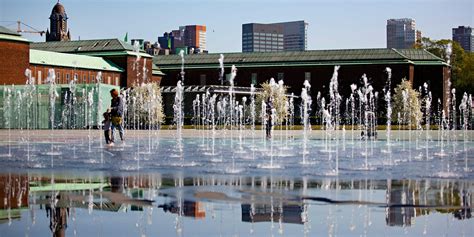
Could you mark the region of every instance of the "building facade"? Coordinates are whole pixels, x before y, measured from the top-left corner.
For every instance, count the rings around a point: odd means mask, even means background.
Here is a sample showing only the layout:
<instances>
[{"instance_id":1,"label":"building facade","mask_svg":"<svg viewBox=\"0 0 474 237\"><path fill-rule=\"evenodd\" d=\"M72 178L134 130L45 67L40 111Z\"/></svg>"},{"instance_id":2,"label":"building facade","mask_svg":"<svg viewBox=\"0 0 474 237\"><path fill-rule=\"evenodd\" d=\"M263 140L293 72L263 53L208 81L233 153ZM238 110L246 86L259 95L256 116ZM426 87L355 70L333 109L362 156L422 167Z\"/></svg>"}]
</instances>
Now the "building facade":
<instances>
[{"instance_id":1,"label":"building facade","mask_svg":"<svg viewBox=\"0 0 474 237\"><path fill-rule=\"evenodd\" d=\"M307 33L308 23L304 21L294 21L292 22L274 23L270 24L250 23L242 25L242 52L264 52L287 51L303 51L307 49Z\"/></svg>"},{"instance_id":2,"label":"building facade","mask_svg":"<svg viewBox=\"0 0 474 237\"><path fill-rule=\"evenodd\" d=\"M405 78L413 83L413 88L418 88L426 82L433 95L433 102L440 98L445 104L447 99L445 92L450 92L448 81L449 77L449 66L441 59L424 50L416 49L395 50L391 49L349 49L347 50L313 50L301 52L234 53L224 54L225 75L230 75L231 65L235 65L238 69L234 82L235 87L249 87L253 84L258 88L262 83L267 82L273 77L276 81L283 80L288 87L288 92L299 96L305 80L309 81L311 85L310 95L316 99L319 90L323 96L329 94L329 84L336 65L341 66L338 73L339 91L344 98L348 98L351 93L351 84L361 85L361 75L366 74L375 91L381 93L387 84L386 67L392 68L391 90ZM198 88L213 85L221 85L220 76L219 54L205 54L201 55L185 55L185 78L184 87ZM154 57L154 63L165 75L161 81L162 88L176 86L177 81L181 79L181 58L177 55L159 55ZM172 116L172 109L174 94L167 95L163 94L166 116ZM192 108L192 102L193 96L189 96L185 98L185 107Z\"/></svg>"},{"instance_id":3,"label":"building facade","mask_svg":"<svg viewBox=\"0 0 474 237\"><path fill-rule=\"evenodd\" d=\"M178 30L173 30L170 32L165 32L162 36L158 37L158 43L160 44L161 50L168 52L162 54L178 54L181 50L185 50L185 54L200 53L207 53L207 31L206 26L202 25L187 25L185 26L180 26Z\"/></svg>"},{"instance_id":4,"label":"building facade","mask_svg":"<svg viewBox=\"0 0 474 237\"><path fill-rule=\"evenodd\" d=\"M25 84L25 78L24 74L25 70L29 67L29 58L30 42L21 36L17 33L4 27L0 26L0 85Z\"/></svg>"},{"instance_id":5,"label":"building facade","mask_svg":"<svg viewBox=\"0 0 474 237\"><path fill-rule=\"evenodd\" d=\"M391 19L387 20L386 32L387 34L387 48L403 49L407 49L412 48L416 42L418 34L416 28L415 20L410 18L404 18L400 19ZM421 37L421 32L419 34Z\"/></svg>"},{"instance_id":6,"label":"building facade","mask_svg":"<svg viewBox=\"0 0 474 237\"><path fill-rule=\"evenodd\" d=\"M207 49L207 37L206 26L202 25L189 25L185 26L185 33L184 40L185 46L195 48L193 49L198 49L202 51L206 51Z\"/></svg>"},{"instance_id":7,"label":"building facade","mask_svg":"<svg viewBox=\"0 0 474 237\"><path fill-rule=\"evenodd\" d=\"M80 40L74 41L52 42L32 43L31 48L36 50L56 52L70 54L87 55L89 56L100 57L116 65L123 70L120 82L120 87L125 88L133 87L133 85L143 82L159 82L159 77L153 77L152 56L146 53L142 50L136 51L130 44L117 39L96 39L94 40Z\"/></svg>"},{"instance_id":8,"label":"building facade","mask_svg":"<svg viewBox=\"0 0 474 237\"><path fill-rule=\"evenodd\" d=\"M53 8L49 20L50 18L50 29L47 30L46 35L46 40L47 42L52 41L67 41L71 40L70 34L67 23L68 19L64 6L58 1L58 2Z\"/></svg>"},{"instance_id":9,"label":"building facade","mask_svg":"<svg viewBox=\"0 0 474 237\"><path fill-rule=\"evenodd\" d=\"M463 49L467 52L474 52L474 37L473 32L471 27L467 26L458 26L457 28L453 28L452 31L452 40L459 43Z\"/></svg>"}]
</instances>

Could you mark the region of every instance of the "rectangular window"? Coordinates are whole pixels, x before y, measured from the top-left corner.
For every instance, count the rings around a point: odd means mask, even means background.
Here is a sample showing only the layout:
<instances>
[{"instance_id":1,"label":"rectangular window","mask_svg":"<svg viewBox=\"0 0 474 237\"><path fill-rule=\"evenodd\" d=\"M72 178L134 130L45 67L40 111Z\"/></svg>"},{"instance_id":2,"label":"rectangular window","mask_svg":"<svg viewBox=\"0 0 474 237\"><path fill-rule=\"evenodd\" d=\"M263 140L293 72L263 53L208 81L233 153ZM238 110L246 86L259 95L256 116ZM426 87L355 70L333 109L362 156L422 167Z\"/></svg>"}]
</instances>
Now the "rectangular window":
<instances>
[{"instance_id":1,"label":"rectangular window","mask_svg":"<svg viewBox=\"0 0 474 237\"><path fill-rule=\"evenodd\" d=\"M200 77L200 85L202 86L206 85L206 74L201 74Z\"/></svg>"},{"instance_id":2,"label":"rectangular window","mask_svg":"<svg viewBox=\"0 0 474 237\"><path fill-rule=\"evenodd\" d=\"M56 79L56 83L59 84L60 82L60 77L61 79L60 74L60 72L57 72Z\"/></svg>"},{"instance_id":3,"label":"rectangular window","mask_svg":"<svg viewBox=\"0 0 474 237\"><path fill-rule=\"evenodd\" d=\"M111 82L111 78L109 75L107 78L107 84L109 84L110 86Z\"/></svg>"},{"instance_id":4,"label":"rectangular window","mask_svg":"<svg viewBox=\"0 0 474 237\"><path fill-rule=\"evenodd\" d=\"M257 85L257 73L251 73L251 84L255 86Z\"/></svg>"},{"instance_id":5,"label":"rectangular window","mask_svg":"<svg viewBox=\"0 0 474 237\"><path fill-rule=\"evenodd\" d=\"M66 74L66 79L63 84L65 84L69 83L70 77L69 73Z\"/></svg>"},{"instance_id":6,"label":"rectangular window","mask_svg":"<svg viewBox=\"0 0 474 237\"><path fill-rule=\"evenodd\" d=\"M279 80L284 80L284 73L278 73L277 77L279 82Z\"/></svg>"},{"instance_id":7,"label":"rectangular window","mask_svg":"<svg viewBox=\"0 0 474 237\"><path fill-rule=\"evenodd\" d=\"M79 80L77 72L76 74L75 72L73 80L75 80L77 84L77 79L78 80Z\"/></svg>"},{"instance_id":8,"label":"rectangular window","mask_svg":"<svg viewBox=\"0 0 474 237\"><path fill-rule=\"evenodd\" d=\"M87 79L87 75L85 74L84 73L82 81L81 82L81 83L85 83Z\"/></svg>"},{"instance_id":9,"label":"rectangular window","mask_svg":"<svg viewBox=\"0 0 474 237\"><path fill-rule=\"evenodd\" d=\"M119 77L115 77L115 85L118 86L119 86Z\"/></svg>"},{"instance_id":10,"label":"rectangular window","mask_svg":"<svg viewBox=\"0 0 474 237\"><path fill-rule=\"evenodd\" d=\"M306 81L311 82L311 72L305 72L305 80L308 80Z\"/></svg>"},{"instance_id":11,"label":"rectangular window","mask_svg":"<svg viewBox=\"0 0 474 237\"><path fill-rule=\"evenodd\" d=\"M38 77L37 75L38 79L38 82L36 83L41 84L42 84L42 71L38 71Z\"/></svg>"}]
</instances>

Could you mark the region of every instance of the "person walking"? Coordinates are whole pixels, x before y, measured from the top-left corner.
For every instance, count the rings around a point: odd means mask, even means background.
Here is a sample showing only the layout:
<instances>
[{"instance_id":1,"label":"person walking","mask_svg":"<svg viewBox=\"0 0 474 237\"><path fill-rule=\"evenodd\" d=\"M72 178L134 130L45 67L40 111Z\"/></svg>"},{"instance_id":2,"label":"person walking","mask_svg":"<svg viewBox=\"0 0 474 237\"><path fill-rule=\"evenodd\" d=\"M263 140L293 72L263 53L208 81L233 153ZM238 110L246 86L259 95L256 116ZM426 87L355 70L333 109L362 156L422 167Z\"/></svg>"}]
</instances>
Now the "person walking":
<instances>
[{"instance_id":1,"label":"person walking","mask_svg":"<svg viewBox=\"0 0 474 237\"><path fill-rule=\"evenodd\" d=\"M111 142L115 143L114 142L115 134L115 129L116 127L119 132L120 137L123 143L124 139L124 135L123 118L123 100L121 96L119 96L119 91L113 88L110 92L112 98L111 101L111 106L110 111L112 124L111 129Z\"/></svg>"}]
</instances>

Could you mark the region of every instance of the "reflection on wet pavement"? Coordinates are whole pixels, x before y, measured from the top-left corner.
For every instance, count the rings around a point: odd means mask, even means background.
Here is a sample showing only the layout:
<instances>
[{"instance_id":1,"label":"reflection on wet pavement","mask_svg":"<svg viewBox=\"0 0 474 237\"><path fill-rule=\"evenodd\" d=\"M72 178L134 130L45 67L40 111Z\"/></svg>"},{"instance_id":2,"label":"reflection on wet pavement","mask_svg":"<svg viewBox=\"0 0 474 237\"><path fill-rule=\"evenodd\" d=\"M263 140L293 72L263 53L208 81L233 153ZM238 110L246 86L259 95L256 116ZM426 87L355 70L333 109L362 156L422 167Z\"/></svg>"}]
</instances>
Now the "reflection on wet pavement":
<instances>
[{"instance_id":1,"label":"reflection on wet pavement","mask_svg":"<svg viewBox=\"0 0 474 237\"><path fill-rule=\"evenodd\" d=\"M102 173L76 174L56 172L33 173L3 172L0 177L0 231L8 236L26 235L35 236L50 236L87 235L94 228L100 228L102 235L155 235L205 235L209 236L224 235L249 236L275 232L284 235L314 235L326 228L328 235L357 235L365 233L369 235L399 235L403 233L410 235L469 235L473 230L472 211L474 182L463 180L431 179L405 180L342 180L335 178L317 179L264 176L225 176L203 175L199 176L169 175L155 173L110 175ZM439 225L449 226L439 233Z\"/></svg>"}]
</instances>

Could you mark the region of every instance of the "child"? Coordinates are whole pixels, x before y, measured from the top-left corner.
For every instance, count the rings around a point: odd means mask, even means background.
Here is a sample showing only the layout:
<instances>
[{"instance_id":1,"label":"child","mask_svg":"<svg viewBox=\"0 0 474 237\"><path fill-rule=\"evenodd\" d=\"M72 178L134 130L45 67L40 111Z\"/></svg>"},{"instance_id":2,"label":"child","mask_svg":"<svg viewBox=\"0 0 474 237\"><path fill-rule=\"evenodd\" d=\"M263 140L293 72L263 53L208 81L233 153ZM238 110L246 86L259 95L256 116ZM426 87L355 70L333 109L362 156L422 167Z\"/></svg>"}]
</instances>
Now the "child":
<instances>
[{"instance_id":1,"label":"child","mask_svg":"<svg viewBox=\"0 0 474 237\"><path fill-rule=\"evenodd\" d=\"M113 145L113 141L112 141L110 136L111 124L111 118L110 113L106 112L104 113L103 114L104 119L102 122L104 133L106 144Z\"/></svg>"}]
</instances>

